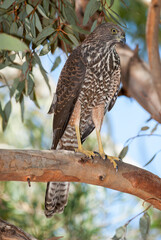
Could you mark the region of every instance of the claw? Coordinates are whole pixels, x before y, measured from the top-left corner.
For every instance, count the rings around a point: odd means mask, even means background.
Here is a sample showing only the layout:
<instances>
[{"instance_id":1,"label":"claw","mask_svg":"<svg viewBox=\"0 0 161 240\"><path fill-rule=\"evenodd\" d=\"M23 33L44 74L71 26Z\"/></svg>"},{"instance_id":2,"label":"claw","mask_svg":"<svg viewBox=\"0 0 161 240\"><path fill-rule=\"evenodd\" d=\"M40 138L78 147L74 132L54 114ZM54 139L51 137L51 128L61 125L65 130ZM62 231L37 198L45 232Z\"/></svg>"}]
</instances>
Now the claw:
<instances>
[{"instance_id":1,"label":"claw","mask_svg":"<svg viewBox=\"0 0 161 240\"><path fill-rule=\"evenodd\" d=\"M99 156L101 160L102 157L100 153L95 151L94 150L94 154Z\"/></svg>"},{"instance_id":2,"label":"claw","mask_svg":"<svg viewBox=\"0 0 161 240\"><path fill-rule=\"evenodd\" d=\"M107 160L108 158L113 165L116 170L117 173L118 170L118 166L116 162L116 161L120 161L120 159L116 157L110 156L105 155L107 156Z\"/></svg>"},{"instance_id":3,"label":"claw","mask_svg":"<svg viewBox=\"0 0 161 240\"><path fill-rule=\"evenodd\" d=\"M95 153L91 151L86 150L83 148L78 148L74 150L76 151L74 152L77 152L85 154L88 158L92 158L92 160L95 155Z\"/></svg>"}]
</instances>

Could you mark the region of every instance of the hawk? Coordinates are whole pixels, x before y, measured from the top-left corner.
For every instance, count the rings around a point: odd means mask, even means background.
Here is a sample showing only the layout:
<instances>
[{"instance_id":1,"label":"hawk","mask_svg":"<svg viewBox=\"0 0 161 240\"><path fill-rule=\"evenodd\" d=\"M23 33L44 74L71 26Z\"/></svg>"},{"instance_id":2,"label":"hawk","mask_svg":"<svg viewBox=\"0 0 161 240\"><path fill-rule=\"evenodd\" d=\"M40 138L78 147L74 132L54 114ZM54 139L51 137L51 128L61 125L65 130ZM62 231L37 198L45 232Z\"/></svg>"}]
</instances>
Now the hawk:
<instances>
[{"instance_id":1,"label":"hawk","mask_svg":"<svg viewBox=\"0 0 161 240\"><path fill-rule=\"evenodd\" d=\"M74 50L68 58L61 72L54 97L50 108L49 113L54 113L53 126L53 138L52 149L59 149L74 150L82 153L89 157L93 156L96 154L83 148L82 144L95 127L98 143L99 153L102 158L106 158L101 141L100 131L104 116L106 112L111 110L117 98L120 82L121 73L120 72L120 59L115 49L115 45L120 42L125 43L125 33L120 27L112 23L103 23L96 28L84 41L83 43ZM45 213L46 217L50 217L54 214L63 212L64 208L67 204L69 188L69 183L65 182L48 182L45 199ZM117 165L113 157L108 157L116 169Z\"/></svg>"}]
</instances>

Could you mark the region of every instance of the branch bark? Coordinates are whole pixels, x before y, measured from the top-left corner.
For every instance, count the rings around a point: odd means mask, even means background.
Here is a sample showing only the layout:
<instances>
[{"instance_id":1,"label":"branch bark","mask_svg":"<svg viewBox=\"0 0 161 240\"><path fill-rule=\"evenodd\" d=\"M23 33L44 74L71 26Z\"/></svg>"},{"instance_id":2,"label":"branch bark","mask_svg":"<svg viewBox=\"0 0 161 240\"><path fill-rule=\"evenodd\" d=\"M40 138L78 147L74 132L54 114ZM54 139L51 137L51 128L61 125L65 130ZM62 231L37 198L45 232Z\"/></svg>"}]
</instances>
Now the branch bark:
<instances>
[{"instance_id":1,"label":"branch bark","mask_svg":"<svg viewBox=\"0 0 161 240\"><path fill-rule=\"evenodd\" d=\"M118 171L115 170L110 162L102 160L98 157L96 157L92 160L87 159L81 154L77 154L71 151L57 150L52 151L48 150L41 151L37 150L12 150L0 149L0 181L27 181L28 179L32 182L43 182L54 181L61 182L65 181L72 182L79 182L102 186L134 195L148 202L161 211L161 179L157 176L145 170L129 164L118 161Z\"/></svg>"},{"instance_id":2,"label":"branch bark","mask_svg":"<svg viewBox=\"0 0 161 240\"><path fill-rule=\"evenodd\" d=\"M158 41L159 35L158 37L160 20L161 0L152 0L150 5L149 8L147 20L146 31L147 50L148 50L149 61L151 72L153 77L153 81L155 85L156 90L158 94L161 103L161 65L159 53L159 45Z\"/></svg>"},{"instance_id":3,"label":"branch bark","mask_svg":"<svg viewBox=\"0 0 161 240\"><path fill-rule=\"evenodd\" d=\"M1 219L0 220L0 240L38 240L29 234L25 232L21 229ZM53 237L51 238L47 240L57 240L63 238L61 237Z\"/></svg>"},{"instance_id":4,"label":"branch bark","mask_svg":"<svg viewBox=\"0 0 161 240\"><path fill-rule=\"evenodd\" d=\"M132 97L146 110L150 113L152 118L161 123L161 103L156 90L155 85L153 81L150 69L148 64L141 59L138 55L138 48L137 46L135 50L130 49L126 44L123 48L123 46L117 46L117 51L120 57L121 63L121 80L123 85L123 89L126 93L127 96Z\"/></svg>"},{"instance_id":5,"label":"branch bark","mask_svg":"<svg viewBox=\"0 0 161 240\"><path fill-rule=\"evenodd\" d=\"M33 237L27 233L26 233L21 229L1 219L0 220L0 240L37 240L37 239Z\"/></svg>"}]
</instances>

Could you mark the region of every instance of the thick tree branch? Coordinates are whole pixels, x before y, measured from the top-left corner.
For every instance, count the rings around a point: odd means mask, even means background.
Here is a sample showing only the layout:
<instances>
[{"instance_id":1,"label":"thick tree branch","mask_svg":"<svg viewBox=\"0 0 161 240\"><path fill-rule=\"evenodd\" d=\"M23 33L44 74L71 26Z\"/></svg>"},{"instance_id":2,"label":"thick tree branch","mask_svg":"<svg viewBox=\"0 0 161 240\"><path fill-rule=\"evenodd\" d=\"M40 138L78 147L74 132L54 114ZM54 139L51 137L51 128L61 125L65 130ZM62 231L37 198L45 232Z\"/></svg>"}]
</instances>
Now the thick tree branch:
<instances>
[{"instance_id":1,"label":"thick tree branch","mask_svg":"<svg viewBox=\"0 0 161 240\"><path fill-rule=\"evenodd\" d=\"M38 240L29 234L25 232L21 229L1 219L0 220L0 240ZM49 240L57 240L63 238L61 237L55 237L48 239Z\"/></svg>"},{"instance_id":2,"label":"thick tree branch","mask_svg":"<svg viewBox=\"0 0 161 240\"><path fill-rule=\"evenodd\" d=\"M68 151L63 151L57 150L53 151L25 150L5 150L0 150L0 181L27 181L28 177L32 183L32 181L36 182L59 181L79 182L102 186L104 187L113 189L134 195L152 204L157 209L161 210L161 179L157 176L147 171L129 164L124 163L120 161L118 163L118 171L115 170L110 162L102 160L98 157L96 157L92 160L86 159L82 154L78 154Z\"/></svg>"},{"instance_id":3,"label":"thick tree branch","mask_svg":"<svg viewBox=\"0 0 161 240\"><path fill-rule=\"evenodd\" d=\"M138 50L137 46L135 50L131 50L126 44L123 48L123 46L119 46L117 47L117 51L120 57L121 63L121 75L122 75L121 79L123 86L123 90L126 91L126 95L127 95L136 99L140 105L150 113L152 118L161 123L161 103L158 96L155 86L153 82L151 72L147 63L146 63L141 59L139 58L138 54Z\"/></svg>"},{"instance_id":4,"label":"thick tree branch","mask_svg":"<svg viewBox=\"0 0 161 240\"><path fill-rule=\"evenodd\" d=\"M146 34L147 47L151 72L153 77L153 81L155 85L160 101L161 103L161 66L159 52L159 47L158 38L160 19L161 1L159 0L152 0L150 5L147 19Z\"/></svg>"},{"instance_id":5,"label":"thick tree branch","mask_svg":"<svg viewBox=\"0 0 161 240\"><path fill-rule=\"evenodd\" d=\"M0 220L0 240L37 240L37 239L33 237L27 233L26 233L21 229L1 219Z\"/></svg>"}]
</instances>

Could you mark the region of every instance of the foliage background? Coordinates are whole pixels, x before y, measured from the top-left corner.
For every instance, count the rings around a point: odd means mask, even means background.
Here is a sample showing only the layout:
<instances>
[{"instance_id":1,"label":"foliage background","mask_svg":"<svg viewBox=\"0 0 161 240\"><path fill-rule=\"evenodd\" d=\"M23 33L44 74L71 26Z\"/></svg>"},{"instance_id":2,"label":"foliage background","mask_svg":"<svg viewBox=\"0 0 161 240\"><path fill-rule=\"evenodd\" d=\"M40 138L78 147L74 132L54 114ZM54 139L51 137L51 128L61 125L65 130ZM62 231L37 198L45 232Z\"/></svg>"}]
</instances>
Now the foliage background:
<instances>
[{"instance_id":1,"label":"foliage background","mask_svg":"<svg viewBox=\"0 0 161 240\"><path fill-rule=\"evenodd\" d=\"M50 149L52 138L52 116L47 114L58 77L66 58L61 48L67 53L74 47L78 45L82 34L87 33L82 26L77 25L78 20L75 11L75 1L22 1L7 0L1 1L0 10L0 24L1 32L24 40L25 46L15 43L15 39L9 39L13 45L9 46L1 46L0 55L0 113L1 117L0 142L0 148L45 149ZM44 200L46 184L35 183L29 188L27 183L9 182L2 182L0 186L0 217L18 226L39 239L45 239L54 236L64 236L64 239L89 239L111 239L115 234L114 240L120 239L115 233L116 229L123 225L131 218L143 210L142 202L131 196L99 187L82 184L72 184L68 205L63 214L55 216L51 219L46 219L43 212L44 206ZM145 28L148 5L144 0L128 1L124 4L120 1L99 1L91 0L84 16L84 26L88 23L89 18L98 10L103 13L102 19L113 20L127 25L126 32L129 45L134 46L138 43L140 48L140 55L147 60L145 41ZM125 118L130 119L127 109L136 104L124 97L120 97L114 109L106 118L102 133L104 146L107 153L118 154L129 135L129 130ZM135 140L140 142L129 147L133 152L126 157L126 161L133 161L139 159L135 164L143 165L149 160L147 156L148 148L143 140ZM161 239L161 216L160 211L148 210L151 220L150 233L142 235L142 239ZM129 224L126 239L141 239L141 233L148 227L149 221L139 233L139 216ZM137 106L135 114L138 118L139 123L132 125L134 131L130 133L136 135L145 124L148 114L144 112L144 117L140 120L139 116L140 106ZM118 112L124 116L125 125L122 132L116 137L116 132L118 121L115 125L115 119L121 118ZM146 123L149 133L153 128L156 133L160 133L160 127L152 120ZM93 134L86 143L88 148L97 148L95 134ZM142 143L141 155L145 157L141 161L137 155L133 154L137 150ZM10 50L23 50L24 47L30 51L16 54ZM98 22L93 22L92 31ZM154 154L159 150L154 148ZM110 4L113 8L107 8ZM156 143L152 142L151 147Z\"/></svg>"}]
</instances>

